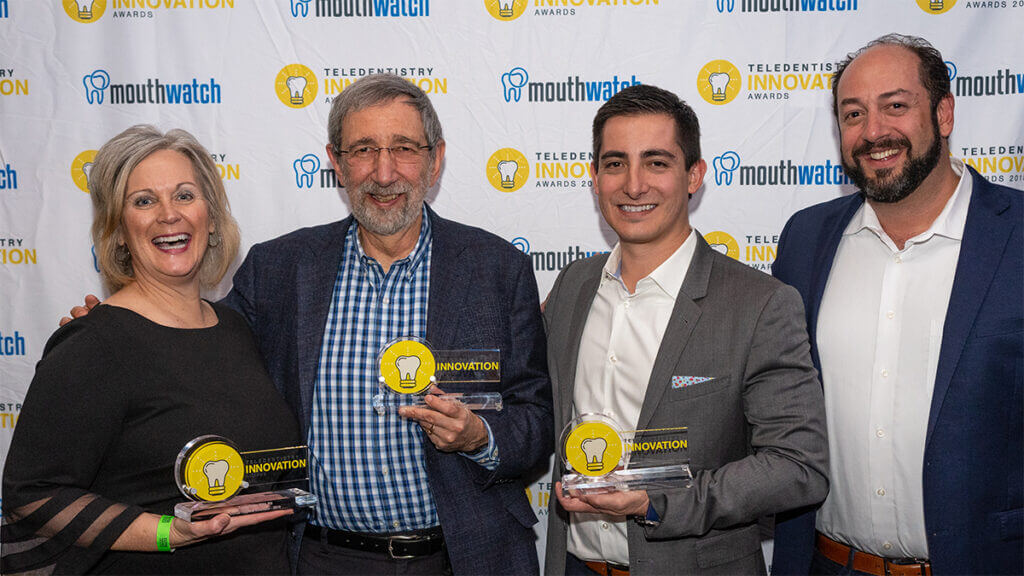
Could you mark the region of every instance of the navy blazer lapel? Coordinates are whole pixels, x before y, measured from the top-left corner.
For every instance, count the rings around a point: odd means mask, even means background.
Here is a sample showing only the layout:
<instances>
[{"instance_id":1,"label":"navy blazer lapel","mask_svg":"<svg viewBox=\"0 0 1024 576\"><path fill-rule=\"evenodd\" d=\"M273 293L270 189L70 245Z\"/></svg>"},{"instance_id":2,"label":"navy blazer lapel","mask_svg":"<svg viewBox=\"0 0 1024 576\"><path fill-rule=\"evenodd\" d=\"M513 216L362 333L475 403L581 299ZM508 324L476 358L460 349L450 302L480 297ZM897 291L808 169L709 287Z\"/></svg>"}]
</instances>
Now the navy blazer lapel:
<instances>
[{"instance_id":1,"label":"navy blazer lapel","mask_svg":"<svg viewBox=\"0 0 1024 576\"><path fill-rule=\"evenodd\" d=\"M681 357L696 324L702 313L701 308L694 302L701 299L707 294L713 265L714 252L695 228L690 233L696 235L697 242L691 263L684 279L660 344L651 373L646 393L637 422L637 429L645 429L648 425L669 386L672 375Z\"/></svg>"},{"instance_id":2,"label":"navy blazer lapel","mask_svg":"<svg viewBox=\"0 0 1024 576\"><path fill-rule=\"evenodd\" d=\"M559 422L569 422L572 417L575 376L583 331L601 279L604 264L607 260L607 254L600 257L600 265L597 269L597 274L583 280L575 299L571 317L567 344L569 348L563 356L564 360L558 368L562 377L559 389L562 412Z\"/></svg>"},{"instance_id":3,"label":"navy blazer lapel","mask_svg":"<svg viewBox=\"0 0 1024 576\"><path fill-rule=\"evenodd\" d=\"M330 227L328 233L317 243L310 243L307 257L297 263L296 282L297 299L296 328L299 380L303 415L300 421L305 423L304 428L309 428L313 393L325 325L333 297L334 287L345 244L345 238L352 220L351 216Z\"/></svg>"},{"instance_id":4,"label":"navy blazer lapel","mask_svg":"<svg viewBox=\"0 0 1024 576\"><path fill-rule=\"evenodd\" d=\"M1019 247L1008 248L1007 244L1016 222L1000 216L1010 205L1009 199L1004 196L1004 192L992 186L984 179L970 168L973 189L945 321L927 429L926 447L930 441L935 422L959 360L982 303L995 274L1005 250Z\"/></svg>"},{"instance_id":5,"label":"navy blazer lapel","mask_svg":"<svg viewBox=\"0 0 1024 576\"><path fill-rule=\"evenodd\" d=\"M431 208L425 204L431 224L431 235L430 281L427 320L427 340L433 346L443 350L446 343L454 340L458 324L457 313L437 313L438 310L452 312L461 308L456 300L460 298L461 291L466 289L467 281L459 279L461 267L458 262L466 247L457 235L451 232L447 221L437 216Z\"/></svg>"},{"instance_id":6,"label":"navy blazer lapel","mask_svg":"<svg viewBox=\"0 0 1024 576\"><path fill-rule=\"evenodd\" d=\"M807 328L810 341L816 344L816 332L818 316L823 295L843 233L856 212L862 206L864 199L863 194L859 193L849 198L843 209L832 214L827 217L822 228L825 233L815 250L813 272L809 289L809 299L807 303ZM817 346L813 345L811 349L813 363L820 373L821 369Z\"/></svg>"}]
</instances>

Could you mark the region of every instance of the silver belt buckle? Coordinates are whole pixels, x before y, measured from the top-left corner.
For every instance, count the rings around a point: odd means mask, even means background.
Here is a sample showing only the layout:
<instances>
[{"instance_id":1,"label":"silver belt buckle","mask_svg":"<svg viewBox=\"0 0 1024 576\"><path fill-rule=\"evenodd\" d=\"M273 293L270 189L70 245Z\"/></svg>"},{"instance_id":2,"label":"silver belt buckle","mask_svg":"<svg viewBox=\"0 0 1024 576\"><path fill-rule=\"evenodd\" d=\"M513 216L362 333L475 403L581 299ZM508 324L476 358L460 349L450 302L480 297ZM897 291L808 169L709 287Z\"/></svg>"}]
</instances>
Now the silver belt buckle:
<instances>
[{"instance_id":1,"label":"silver belt buckle","mask_svg":"<svg viewBox=\"0 0 1024 576\"><path fill-rule=\"evenodd\" d=\"M415 558L415 555L396 555L394 552L393 545L394 541L415 541L420 537L408 535L395 535L388 537L388 554L391 559L408 559Z\"/></svg>"}]
</instances>

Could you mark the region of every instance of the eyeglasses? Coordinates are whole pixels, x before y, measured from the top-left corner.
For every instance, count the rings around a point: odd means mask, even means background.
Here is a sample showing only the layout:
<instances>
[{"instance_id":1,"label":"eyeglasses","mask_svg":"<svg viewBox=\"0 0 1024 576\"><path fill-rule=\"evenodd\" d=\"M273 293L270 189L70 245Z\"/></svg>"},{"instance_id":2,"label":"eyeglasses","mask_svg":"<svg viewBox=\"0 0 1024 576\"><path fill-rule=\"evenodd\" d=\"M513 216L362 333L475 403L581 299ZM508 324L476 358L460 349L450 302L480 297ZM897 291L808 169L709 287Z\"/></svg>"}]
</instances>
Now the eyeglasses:
<instances>
[{"instance_id":1,"label":"eyeglasses","mask_svg":"<svg viewBox=\"0 0 1024 576\"><path fill-rule=\"evenodd\" d=\"M347 155L350 163L355 164L368 164L376 161L381 151L388 151L395 162L406 164L413 164L419 161L424 150L431 150L434 146L426 145L404 144L400 145L376 147L372 146L359 146L346 150L338 149L335 153Z\"/></svg>"}]
</instances>

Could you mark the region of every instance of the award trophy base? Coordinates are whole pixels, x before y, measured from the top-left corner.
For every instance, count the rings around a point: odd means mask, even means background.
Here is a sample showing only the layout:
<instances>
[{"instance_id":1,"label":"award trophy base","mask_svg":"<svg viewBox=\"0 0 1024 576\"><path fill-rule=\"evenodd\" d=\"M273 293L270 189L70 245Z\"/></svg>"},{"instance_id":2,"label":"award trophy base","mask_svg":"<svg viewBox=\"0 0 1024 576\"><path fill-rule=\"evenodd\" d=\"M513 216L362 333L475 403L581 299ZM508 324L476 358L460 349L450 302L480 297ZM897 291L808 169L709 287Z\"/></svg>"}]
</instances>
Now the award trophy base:
<instances>
[{"instance_id":1,"label":"award trophy base","mask_svg":"<svg viewBox=\"0 0 1024 576\"><path fill-rule=\"evenodd\" d=\"M481 392L477 393L450 393L434 395L442 400L458 402L464 405L469 409L474 411L483 410L492 410L499 411L503 409L502 396L497 392ZM403 406L421 406L425 405L424 395L411 395L387 394L383 393L373 396L373 406L378 414L383 414L389 410L394 411Z\"/></svg>"},{"instance_id":2,"label":"award trophy base","mask_svg":"<svg viewBox=\"0 0 1024 576\"><path fill-rule=\"evenodd\" d=\"M692 483L692 474L687 464L680 464L652 467L614 470L607 475L596 477L573 473L567 473L561 478L563 496L576 496L582 494L599 494L650 489L664 489L690 487Z\"/></svg>"},{"instance_id":3,"label":"award trophy base","mask_svg":"<svg viewBox=\"0 0 1024 576\"><path fill-rule=\"evenodd\" d=\"M317 496L296 488L289 488L280 490L240 495L221 501L199 501L183 502L176 505L174 511L175 517L189 522L205 520L220 514L225 513L233 516L288 509L293 509L316 506Z\"/></svg>"}]
</instances>

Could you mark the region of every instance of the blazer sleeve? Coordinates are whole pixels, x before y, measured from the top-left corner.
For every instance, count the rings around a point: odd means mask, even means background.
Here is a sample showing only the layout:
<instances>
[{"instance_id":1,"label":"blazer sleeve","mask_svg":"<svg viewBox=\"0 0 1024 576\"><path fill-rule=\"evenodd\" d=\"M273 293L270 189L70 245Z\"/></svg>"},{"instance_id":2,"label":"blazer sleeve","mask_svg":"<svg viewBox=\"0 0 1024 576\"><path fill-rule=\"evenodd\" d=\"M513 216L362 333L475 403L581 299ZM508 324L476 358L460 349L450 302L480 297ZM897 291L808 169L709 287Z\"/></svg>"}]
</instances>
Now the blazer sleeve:
<instances>
[{"instance_id":1,"label":"blazer sleeve","mask_svg":"<svg viewBox=\"0 0 1024 576\"><path fill-rule=\"evenodd\" d=\"M712 470L696 471L692 487L648 493L661 521L657 526L644 528L647 539L662 539L704 535L712 529L726 529L783 510L824 500L827 492L827 455L823 395L810 359L801 301L794 288L779 285L766 301L756 322L743 375L742 404L748 426L750 455Z\"/></svg>"},{"instance_id":2,"label":"blazer sleeve","mask_svg":"<svg viewBox=\"0 0 1024 576\"><path fill-rule=\"evenodd\" d=\"M487 480L491 482L499 479L516 478L547 464L554 445L551 389L546 366L546 341L536 285L528 257L517 252L512 260L509 312L509 349L502 351L503 411L480 414L490 425L499 453L499 464Z\"/></svg>"}]
</instances>

